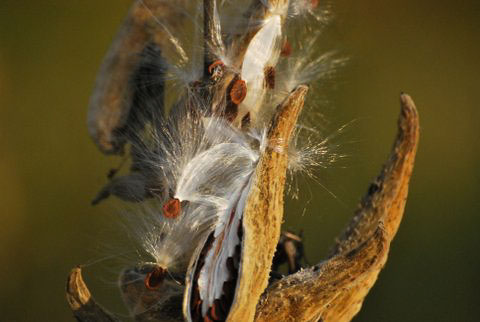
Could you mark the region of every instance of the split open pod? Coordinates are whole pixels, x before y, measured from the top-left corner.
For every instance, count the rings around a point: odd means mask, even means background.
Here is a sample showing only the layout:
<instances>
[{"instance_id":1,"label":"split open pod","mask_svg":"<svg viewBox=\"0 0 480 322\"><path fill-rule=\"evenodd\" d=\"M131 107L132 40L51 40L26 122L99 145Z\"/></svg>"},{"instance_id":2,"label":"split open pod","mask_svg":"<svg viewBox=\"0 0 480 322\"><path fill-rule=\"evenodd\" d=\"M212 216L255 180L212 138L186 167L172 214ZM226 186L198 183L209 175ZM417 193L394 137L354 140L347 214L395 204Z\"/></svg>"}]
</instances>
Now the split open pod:
<instances>
[{"instance_id":1,"label":"split open pod","mask_svg":"<svg viewBox=\"0 0 480 322\"><path fill-rule=\"evenodd\" d=\"M318 264L282 278L269 286L269 277L283 222L285 182L299 116L303 109L310 82L327 75L337 62L326 56L310 61L305 55L294 55L285 28L296 21L303 26L307 20L303 15L312 14L315 22L321 19L312 11L320 4L316 1L298 0L253 0L230 28L224 28L220 7L231 3L224 1L220 5L214 0L202 0L203 13L198 15L197 1L144 0L135 2L104 62L91 101L89 117L90 134L103 153L122 154L128 146L130 165L129 173L117 177L115 171L109 176L110 181L94 199L95 204L113 195L141 205L153 201L148 211L133 215L132 222L142 247L151 258L123 271L119 283L124 301L135 321L348 321L356 314L386 261L390 243L398 228L403 214L419 136L418 116L413 102L408 95L402 94L398 136L386 165L368 191L353 219L332 250L330 257ZM67 299L78 321L115 321L119 319L95 303L83 280L80 267L73 269L67 284ZM194 29L202 25L202 52L189 53L182 44L180 26L194 16L202 19L192 24Z\"/></svg>"}]
</instances>

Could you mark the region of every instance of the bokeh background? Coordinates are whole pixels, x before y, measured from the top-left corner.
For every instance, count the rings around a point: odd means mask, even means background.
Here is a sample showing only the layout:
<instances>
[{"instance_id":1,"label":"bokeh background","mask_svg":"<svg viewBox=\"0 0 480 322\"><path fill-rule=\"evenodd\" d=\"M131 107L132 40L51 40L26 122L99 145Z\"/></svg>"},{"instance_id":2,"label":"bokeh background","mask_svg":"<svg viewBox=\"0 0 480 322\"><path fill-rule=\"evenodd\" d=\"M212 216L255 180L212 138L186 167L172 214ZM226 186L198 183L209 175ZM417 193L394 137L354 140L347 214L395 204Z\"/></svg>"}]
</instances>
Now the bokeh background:
<instances>
[{"instance_id":1,"label":"bokeh background","mask_svg":"<svg viewBox=\"0 0 480 322\"><path fill-rule=\"evenodd\" d=\"M339 72L337 85L326 94L330 103L321 111L330 122L322 125L333 133L341 125L351 123L337 141L349 158L317 173L321 186L310 180L301 180L302 196L299 202L288 202L286 228L304 231L307 258L312 263L320 260L339 231L344 227L371 180L376 176L388 153L394 138L400 90L409 93L416 101L421 118L421 141L404 220L393 243L389 260L355 321L477 321L480 314L480 235L479 202L480 184L480 109L478 104L480 64L480 1L456 1L372 0L356 1L332 0L335 18L325 37L343 54L351 58L348 65ZM64 297L65 279L70 269L77 264L88 264L85 272L98 299L114 311L121 310L113 277L107 273L116 269L107 255L121 253L118 248L110 253L109 243L114 239L120 242L115 214L121 206L113 200L96 207L90 206L90 200L106 181L104 174L119 161L105 157L96 148L88 136L85 121L88 101L100 62L129 6L130 0L72 1L49 0L25 1L1 0L0 9L0 321L73 321Z\"/></svg>"}]
</instances>

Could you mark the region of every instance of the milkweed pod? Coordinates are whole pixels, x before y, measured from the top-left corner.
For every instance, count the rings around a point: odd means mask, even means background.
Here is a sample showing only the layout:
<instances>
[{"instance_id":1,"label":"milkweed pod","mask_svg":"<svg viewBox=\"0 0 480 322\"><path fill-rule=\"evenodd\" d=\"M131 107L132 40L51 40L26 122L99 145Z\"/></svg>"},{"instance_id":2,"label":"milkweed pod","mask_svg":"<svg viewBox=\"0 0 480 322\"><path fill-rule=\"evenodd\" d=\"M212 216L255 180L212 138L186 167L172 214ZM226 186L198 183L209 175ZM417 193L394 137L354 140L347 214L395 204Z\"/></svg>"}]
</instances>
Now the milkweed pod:
<instances>
[{"instance_id":1,"label":"milkweed pod","mask_svg":"<svg viewBox=\"0 0 480 322\"><path fill-rule=\"evenodd\" d=\"M233 193L228 206L223 212L215 229L201 243L194 253L187 273L183 309L186 320L191 321L219 320L238 321L253 321L256 304L267 285L272 260L278 241L283 214L283 197L288 157L286 150L299 114L302 108L307 90L307 86L298 86L278 108L268 132L266 148L262 152L254 173L250 176L244 178L243 184ZM282 146L278 147L279 141Z\"/></svg>"}]
</instances>

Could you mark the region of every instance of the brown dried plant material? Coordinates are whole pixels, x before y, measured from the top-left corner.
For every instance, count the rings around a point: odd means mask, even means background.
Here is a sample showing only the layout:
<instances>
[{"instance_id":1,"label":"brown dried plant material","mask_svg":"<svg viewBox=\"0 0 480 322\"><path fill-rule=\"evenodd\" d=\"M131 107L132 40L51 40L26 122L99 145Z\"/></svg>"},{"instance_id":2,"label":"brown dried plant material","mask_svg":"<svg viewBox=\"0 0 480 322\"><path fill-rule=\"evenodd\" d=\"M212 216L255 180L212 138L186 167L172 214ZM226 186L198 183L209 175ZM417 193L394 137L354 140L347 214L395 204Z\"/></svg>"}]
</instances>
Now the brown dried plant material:
<instances>
[{"instance_id":1,"label":"brown dried plant material","mask_svg":"<svg viewBox=\"0 0 480 322\"><path fill-rule=\"evenodd\" d=\"M283 202L287 163L287 148L299 115L303 107L305 96L308 90L307 86L298 86L278 108L274 119L270 127L268 135L268 146L266 150L261 156L255 175L255 181L247 201L243 221L244 238L241 259L241 265L235 298L228 316L228 321L252 321L255 314L256 304L267 285L273 257L280 235L280 229L283 218Z\"/></svg>"},{"instance_id":2,"label":"brown dried plant material","mask_svg":"<svg viewBox=\"0 0 480 322\"><path fill-rule=\"evenodd\" d=\"M159 19L172 25L180 24L184 18L181 13L172 9L172 5L165 1L145 0L141 1L135 1L105 57L99 72L90 102L88 117L88 129L91 137L103 153L121 153L126 140L122 132L131 111L134 91L130 86L130 82L141 59L141 53L149 44L154 43L160 48L167 47L168 35L164 29L160 28L156 20Z\"/></svg>"},{"instance_id":3,"label":"brown dried plant material","mask_svg":"<svg viewBox=\"0 0 480 322\"><path fill-rule=\"evenodd\" d=\"M76 267L71 272L67 281L66 290L66 294L67 300L77 321L94 322L115 322L120 321L110 313L96 303L83 280L80 267Z\"/></svg>"},{"instance_id":4,"label":"brown dried plant material","mask_svg":"<svg viewBox=\"0 0 480 322\"><path fill-rule=\"evenodd\" d=\"M371 186L351 222L335 244L328 259L315 266L285 277L266 289L274 253L278 243L283 215L283 199L287 160L288 143L305 98L307 86L300 86L278 107L268 134L268 146L262 154L256 171L254 184L247 201L243 221L243 242L238 285L230 287L236 294L228 315L228 321L349 321L360 309L363 301L386 261L390 244L402 219L418 141L418 116L413 102L408 95L401 94L402 113L399 122L399 132L390 157L380 175ZM141 53L152 46L160 56L163 48L172 45L168 35L159 26L157 18L173 25L182 23L182 15L173 11L170 1L146 0L135 2L102 66L92 98L89 114L89 132L103 153L121 153L126 142L132 139L128 135L127 126L133 131L143 128L143 124L130 124L132 113L136 113L134 101L135 93L129 84L142 61ZM239 32L230 36L226 45L234 57L230 70L217 65L218 57L209 54L224 52L223 44L214 13L215 0L204 0L205 19L204 38L206 51L204 65L204 79L198 81L205 92L203 96L209 98L214 114L216 102L228 98L234 103L232 111L225 111L226 117L235 118L238 112L236 105L242 101L242 86L232 94L230 86L238 75L233 71L241 67L247 46L260 28L259 21L268 17L271 13L260 0L253 0L242 23L236 28ZM122 274L120 285L124 301L137 321L181 321L182 286L176 280L151 266L127 270ZM70 274L67 285L67 300L78 321L118 321L115 317L96 304L82 279L80 268L75 268ZM148 197L152 190L149 173L141 173L133 171L129 176L114 179L98 196L97 202L113 194L127 200L140 201ZM173 200L167 207L167 216L177 217L181 210L180 204ZM212 317L222 317L215 302L210 313ZM269 0L272 6L288 4L288 0ZM242 127L248 128L251 118L243 115ZM274 85L274 77L265 77L269 82ZM190 103L186 101L185 108L191 108ZM319 1L312 1L313 7Z\"/></svg>"},{"instance_id":5,"label":"brown dried plant material","mask_svg":"<svg viewBox=\"0 0 480 322\"><path fill-rule=\"evenodd\" d=\"M246 83L244 80L238 79L236 80L235 80L229 93L231 101L236 105L238 105L242 103L245 98L247 94L247 88Z\"/></svg>"},{"instance_id":6,"label":"brown dried plant material","mask_svg":"<svg viewBox=\"0 0 480 322\"><path fill-rule=\"evenodd\" d=\"M354 252L334 257L328 261L284 278L266 291L258 305L255 321L324 321L322 313L329 311L332 301L353 283L362 282L357 278L372 269L372 262L376 262L377 258L383 255L388 247L384 232L380 227L371 238ZM332 321L342 321L338 320L332 319Z\"/></svg>"},{"instance_id":7,"label":"brown dried plant material","mask_svg":"<svg viewBox=\"0 0 480 322\"><path fill-rule=\"evenodd\" d=\"M364 198L352 221L333 249L335 254L352 252L361 243L380 225L384 226L387 241L389 246L398 229L404 213L408 192L409 182L412 174L419 137L419 123L418 114L414 103L409 95L404 94L400 95L401 112L398 124L398 133L390 157L376 181L369 188L368 194ZM377 258L376 264L363 280L349 291L344 293L332 303L332 307L324 316L324 321L348 321L359 312L364 298L376 281L379 273L387 261L388 247L386 252Z\"/></svg>"},{"instance_id":8,"label":"brown dried plant material","mask_svg":"<svg viewBox=\"0 0 480 322\"><path fill-rule=\"evenodd\" d=\"M376 280L387 259L390 244L398 228L402 218L419 138L419 122L415 106L409 95L401 94L402 106L397 137L391 154L381 173L369 189L354 217L335 245L329 258L317 265L284 278L267 289L257 305L255 295L260 294L266 285L265 276L269 272L273 247L278 239L281 216L262 216L274 209L283 212L277 208L284 193L278 194L279 189L283 191L284 177L278 176L271 177L272 167L281 166L284 162L274 163L274 159L281 160L282 154L271 150L264 155L259 169L256 190L249 198L245 226L250 228L245 239L247 252L255 257L244 262L237 299L232 307L230 321L251 321L252 306L256 305L255 321L350 321L360 309L364 299ZM78 321L116 321L114 317L108 313L95 303L81 277L81 270L77 268L72 271L67 286L67 299ZM148 319L144 319L146 312L136 315L136 321L158 320L179 321L180 303L178 298L157 309L148 310ZM273 129L269 134L271 142L282 142L285 137ZM276 117L277 128L288 129L291 124L281 117ZM134 291L123 292L140 303L145 302ZM265 250L256 255L259 245L265 245Z\"/></svg>"},{"instance_id":9,"label":"brown dried plant material","mask_svg":"<svg viewBox=\"0 0 480 322\"><path fill-rule=\"evenodd\" d=\"M249 192L238 232L241 242L233 257L226 260L226 266L232 277L223 284L223 295L218 301L209 304L206 316L199 311L202 304L199 295L198 280L200 271L205 262L206 254L212 246L214 238L213 234L200 245L192 259L186 279L186 289L184 301L184 314L187 321L208 318L223 317L218 320L239 321L252 321L258 299L268 284L270 269L280 234L280 228L283 216L283 199L287 165L288 145L298 118L303 106L308 87L303 85L297 87L278 107L269 128L267 139L267 147L261 154L254 176L252 187ZM234 262L239 263L239 269L235 268ZM223 238L221 233L218 238Z\"/></svg>"},{"instance_id":10,"label":"brown dried plant material","mask_svg":"<svg viewBox=\"0 0 480 322\"><path fill-rule=\"evenodd\" d=\"M275 84L276 72L274 67L272 66L267 66L264 71L265 77L265 84L268 89L273 89L275 88Z\"/></svg>"},{"instance_id":11,"label":"brown dried plant material","mask_svg":"<svg viewBox=\"0 0 480 322\"><path fill-rule=\"evenodd\" d=\"M409 180L412 173L419 136L419 122L416 108L411 98L403 93L400 99L402 108L398 126L398 134L390 156L379 176L370 187L354 217L335 245L330 258L314 267L289 276L270 287L263 295L257 307L256 321L350 321L359 311L365 297L375 282L387 259L389 247L401 222L407 197Z\"/></svg>"}]
</instances>

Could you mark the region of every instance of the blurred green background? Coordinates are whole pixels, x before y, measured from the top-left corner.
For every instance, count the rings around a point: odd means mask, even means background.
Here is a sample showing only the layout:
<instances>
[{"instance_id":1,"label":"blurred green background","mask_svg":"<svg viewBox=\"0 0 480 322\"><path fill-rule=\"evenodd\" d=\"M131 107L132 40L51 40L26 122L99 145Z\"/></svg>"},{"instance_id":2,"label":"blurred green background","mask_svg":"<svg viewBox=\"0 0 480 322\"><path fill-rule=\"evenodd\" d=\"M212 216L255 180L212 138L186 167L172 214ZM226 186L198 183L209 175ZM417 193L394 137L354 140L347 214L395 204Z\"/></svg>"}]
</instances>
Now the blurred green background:
<instances>
[{"instance_id":1,"label":"blurred green background","mask_svg":"<svg viewBox=\"0 0 480 322\"><path fill-rule=\"evenodd\" d=\"M350 63L340 71L337 87L327 94L331 104L322 111L330 121L326 126L331 131L353 120L346 133L337 139L350 157L341 164L320 171L318 175L324 188L307 179L303 184L303 199L287 204L287 229L304 229L307 257L312 263L320 260L339 231L344 227L371 180L377 175L390 149L395 134L399 93L404 90L415 98L421 119L421 140L405 216L397 236L392 245L389 261L355 321L477 321L480 314L479 292L480 286L480 200L480 148L479 76L480 70L480 1L339 0L332 3L336 17L326 37L335 43L340 53L350 57ZM97 298L113 310L120 310L114 284L116 271L106 256L122 251L109 252L109 243L120 229L114 221L120 204L109 201L97 207L90 207L90 200L106 181L105 173L119 161L108 159L98 151L88 136L85 122L88 100L100 62L129 6L129 0L74 1L23 1L1 0L0 8L0 321L73 321L64 298L65 279L70 269L77 264L90 263L86 271ZM91 278L99 266L107 267L106 274Z\"/></svg>"}]
</instances>

